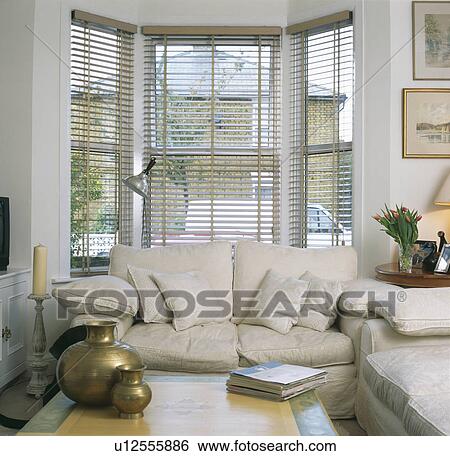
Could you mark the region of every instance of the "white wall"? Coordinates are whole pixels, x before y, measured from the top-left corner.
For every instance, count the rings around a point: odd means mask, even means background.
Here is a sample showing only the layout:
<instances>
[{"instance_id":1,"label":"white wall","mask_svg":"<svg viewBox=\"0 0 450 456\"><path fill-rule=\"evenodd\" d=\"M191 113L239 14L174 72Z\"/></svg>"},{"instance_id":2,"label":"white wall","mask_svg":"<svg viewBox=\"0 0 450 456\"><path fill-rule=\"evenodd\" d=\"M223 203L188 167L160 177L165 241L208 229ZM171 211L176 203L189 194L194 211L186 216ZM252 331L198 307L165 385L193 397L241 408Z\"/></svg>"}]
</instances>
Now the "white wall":
<instances>
[{"instance_id":1,"label":"white wall","mask_svg":"<svg viewBox=\"0 0 450 456\"><path fill-rule=\"evenodd\" d=\"M412 74L412 36L411 3L407 0L391 0L390 13L393 19L391 25L391 50L394 55L391 64L391 110L390 163L391 203L403 203L409 207L413 207L424 213L424 218L419 225L421 239L437 240L437 230L442 229L448 233L447 239L450 239L450 210L437 207L433 204L433 200L444 180L450 171L450 159L402 159L402 89L418 87L426 88L441 87L450 88L450 81L414 81Z\"/></svg>"},{"instance_id":2,"label":"white wall","mask_svg":"<svg viewBox=\"0 0 450 456\"><path fill-rule=\"evenodd\" d=\"M31 170L32 148L32 91L33 69L33 37L31 31L34 20L34 0L3 0L0 4L0 29L1 33L0 46L0 105L0 196L10 197L11 227L11 248L10 265L18 267L29 267L31 250Z\"/></svg>"}]
</instances>

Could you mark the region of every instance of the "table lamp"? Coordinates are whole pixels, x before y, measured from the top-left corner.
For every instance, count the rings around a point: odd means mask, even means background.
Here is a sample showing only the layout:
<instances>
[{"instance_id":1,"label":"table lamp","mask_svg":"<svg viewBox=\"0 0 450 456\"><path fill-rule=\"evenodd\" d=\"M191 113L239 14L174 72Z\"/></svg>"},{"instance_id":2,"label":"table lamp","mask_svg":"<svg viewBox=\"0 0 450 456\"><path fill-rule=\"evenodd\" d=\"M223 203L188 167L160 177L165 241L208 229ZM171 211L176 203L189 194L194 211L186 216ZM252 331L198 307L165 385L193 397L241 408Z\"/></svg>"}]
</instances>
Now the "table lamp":
<instances>
[{"instance_id":1,"label":"table lamp","mask_svg":"<svg viewBox=\"0 0 450 456\"><path fill-rule=\"evenodd\" d=\"M434 200L434 204L440 206L450 206L450 173L446 178L444 182ZM440 240L439 247L437 253L439 255L442 251L444 246L447 242L444 231L439 231L438 236ZM437 260L437 256L435 256L435 260Z\"/></svg>"},{"instance_id":2,"label":"table lamp","mask_svg":"<svg viewBox=\"0 0 450 456\"><path fill-rule=\"evenodd\" d=\"M440 189L437 195L434 200L434 204L440 206L450 206L450 174L449 174Z\"/></svg>"}]
</instances>

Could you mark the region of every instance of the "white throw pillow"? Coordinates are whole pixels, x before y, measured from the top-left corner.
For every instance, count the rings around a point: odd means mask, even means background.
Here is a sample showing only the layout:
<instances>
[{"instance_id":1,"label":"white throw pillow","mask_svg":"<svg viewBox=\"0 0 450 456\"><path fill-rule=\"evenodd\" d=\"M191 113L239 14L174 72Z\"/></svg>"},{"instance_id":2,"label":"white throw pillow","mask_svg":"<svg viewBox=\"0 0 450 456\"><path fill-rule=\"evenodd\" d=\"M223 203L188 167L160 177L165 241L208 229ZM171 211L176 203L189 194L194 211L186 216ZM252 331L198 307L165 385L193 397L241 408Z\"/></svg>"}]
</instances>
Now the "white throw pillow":
<instances>
[{"instance_id":1,"label":"white throw pillow","mask_svg":"<svg viewBox=\"0 0 450 456\"><path fill-rule=\"evenodd\" d=\"M339 298L342 292L342 284L337 280L326 280L318 277L307 271L299 279L310 283L299 315L297 325L323 332L331 327L335 322L337 314L336 306Z\"/></svg>"},{"instance_id":2,"label":"white throw pillow","mask_svg":"<svg viewBox=\"0 0 450 456\"><path fill-rule=\"evenodd\" d=\"M375 308L383 305L390 299L395 299L397 293L403 290L403 288L372 279L359 279L355 280L342 282L343 292L338 301L338 309L344 314L359 317L368 317L369 311L374 312Z\"/></svg>"},{"instance_id":3,"label":"white throw pillow","mask_svg":"<svg viewBox=\"0 0 450 456\"><path fill-rule=\"evenodd\" d=\"M135 287L139 296L140 315L145 323L166 323L172 321L173 313L164 305L165 303L159 297L160 291L156 283L153 278L153 271L147 269L135 267L131 265L128 265L128 279Z\"/></svg>"},{"instance_id":4,"label":"white throw pillow","mask_svg":"<svg viewBox=\"0 0 450 456\"><path fill-rule=\"evenodd\" d=\"M107 275L102 275L84 278L53 289L52 294L63 307L67 308L70 313L75 314L99 314L115 316L121 316L125 314L135 316L138 310L138 296L135 289L126 281L118 277Z\"/></svg>"},{"instance_id":5,"label":"white throw pillow","mask_svg":"<svg viewBox=\"0 0 450 456\"><path fill-rule=\"evenodd\" d=\"M153 278L164 297L167 306L173 313L172 325L176 331L181 331L195 326L216 323L221 323L228 320L230 316L227 302L224 309L214 306L214 310L210 307L198 302L202 292L213 292L208 281L203 274L197 271L193 271L182 273L169 273L153 272Z\"/></svg>"},{"instance_id":6,"label":"white throw pillow","mask_svg":"<svg viewBox=\"0 0 450 456\"><path fill-rule=\"evenodd\" d=\"M272 270L268 270L260 285L258 293L255 298L256 305L251 307L247 311L248 315L243 317L238 315L232 320L237 324L247 324L267 327L282 334L287 334L290 330L297 322L304 294L308 288L308 282L291 277L285 277Z\"/></svg>"},{"instance_id":7,"label":"white throw pillow","mask_svg":"<svg viewBox=\"0 0 450 456\"><path fill-rule=\"evenodd\" d=\"M431 336L436 335L441 336L450 335L450 288L431 288L427 289L407 289L397 293L396 300L394 304L390 306L380 307L376 308L376 313L386 319L394 330L400 334L414 336Z\"/></svg>"}]
</instances>

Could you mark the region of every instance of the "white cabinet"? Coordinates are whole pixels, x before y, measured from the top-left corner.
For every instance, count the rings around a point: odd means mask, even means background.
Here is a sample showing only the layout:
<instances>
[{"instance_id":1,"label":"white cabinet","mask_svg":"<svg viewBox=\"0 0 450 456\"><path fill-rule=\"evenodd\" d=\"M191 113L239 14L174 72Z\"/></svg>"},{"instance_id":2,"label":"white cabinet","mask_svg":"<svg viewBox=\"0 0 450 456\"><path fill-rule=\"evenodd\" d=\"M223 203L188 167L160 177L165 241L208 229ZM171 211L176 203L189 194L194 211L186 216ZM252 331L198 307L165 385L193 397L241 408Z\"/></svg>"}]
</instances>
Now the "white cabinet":
<instances>
[{"instance_id":1,"label":"white cabinet","mask_svg":"<svg viewBox=\"0 0 450 456\"><path fill-rule=\"evenodd\" d=\"M23 269L13 269L6 272L0 273L0 329L1 333L0 348L0 388L23 372L26 368L25 362L26 358L25 339L27 297L29 292L30 271Z\"/></svg>"}]
</instances>

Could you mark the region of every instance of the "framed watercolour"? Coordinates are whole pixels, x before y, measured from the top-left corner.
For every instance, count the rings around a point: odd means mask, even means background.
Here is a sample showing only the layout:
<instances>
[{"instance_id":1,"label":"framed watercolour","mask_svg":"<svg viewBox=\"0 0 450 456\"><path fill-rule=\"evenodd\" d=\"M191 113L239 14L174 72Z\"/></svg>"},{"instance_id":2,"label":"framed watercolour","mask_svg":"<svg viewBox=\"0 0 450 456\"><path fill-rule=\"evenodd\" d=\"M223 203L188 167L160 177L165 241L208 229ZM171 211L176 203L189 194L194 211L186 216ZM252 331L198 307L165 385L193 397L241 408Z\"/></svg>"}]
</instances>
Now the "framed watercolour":
<instances>
[{"instance_id":1,"label":"framed watercolour","mask_svg":"<svg viewBox=\"0 0 450 456\"><path fill-rule=\"evenodd\" d=\"M403 158L450 158L450 89L427 89L423 88L409 89L403 89Z\"/></svg>"},{"instance_id":2,"label":"framed watercolour","mask_svg":"<svg viewBox=\"0 0 450 456\"><path fill-rule=\"evenodd\" d=\"M413 78L416 80L450 80L450 1L414 1L412 5L413 21Z\"/></svg>"}]
</instances>

